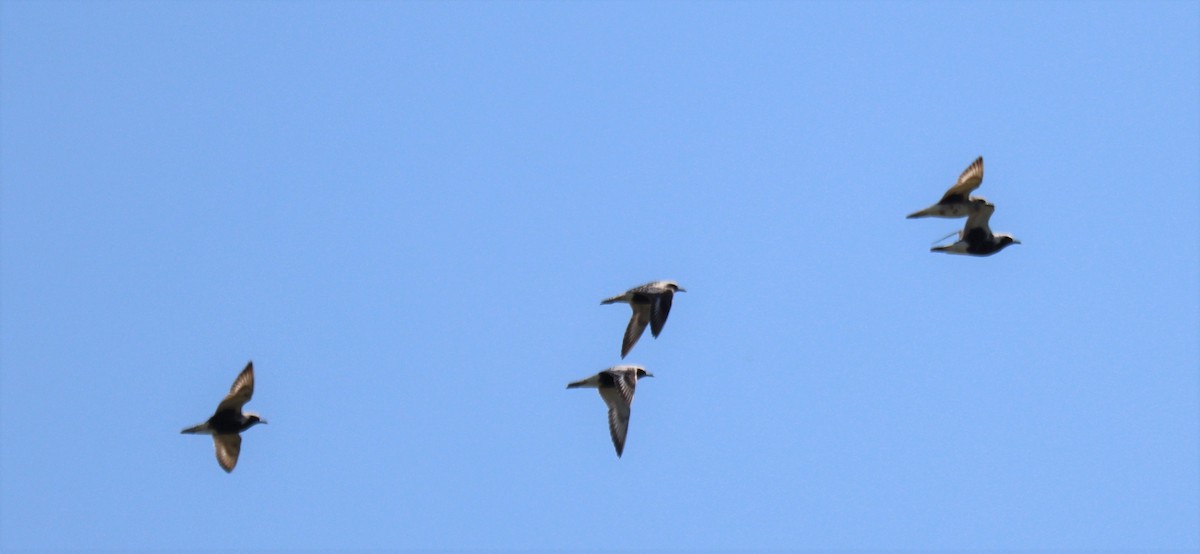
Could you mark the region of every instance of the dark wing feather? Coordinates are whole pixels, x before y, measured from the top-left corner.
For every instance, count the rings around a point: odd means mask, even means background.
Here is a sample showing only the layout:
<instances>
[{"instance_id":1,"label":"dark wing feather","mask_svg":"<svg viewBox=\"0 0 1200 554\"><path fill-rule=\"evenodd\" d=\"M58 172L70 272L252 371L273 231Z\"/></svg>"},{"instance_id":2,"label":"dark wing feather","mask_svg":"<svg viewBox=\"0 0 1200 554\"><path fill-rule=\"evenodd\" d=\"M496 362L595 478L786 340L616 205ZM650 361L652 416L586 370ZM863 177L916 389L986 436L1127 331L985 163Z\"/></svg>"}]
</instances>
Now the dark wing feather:
<instances>
[{"instance_id":1,"label":"dark wing feather","mask_svg":"<svg viewBox=\"0 0 1200 554\"><path fill-rule=\"evenodd\" d=\"M601 388L600 394L608 407L608 418L611 438L619 458L622 454L626 439L630 414L630 407L619 389ZM617 382L621 382L618 375Z\"/></svg>"},{"instance_id":2,"label":"dark wing feather","mask_svg":"<svg viewBox=\"0 0 1200 554\"><path fill-rule=\"evenodd\" d=\"M623 340L621 356L623 359L638 341L643 333L650 319L650 305L646 304L631 303L632 310L633 314L627 327Z\"/></svg>"},{"instance_id":3,"label":"dark wing feather","mask_svg":"<svg viewBox=\"0 0 1200 554\"><path fill-rule=\"evenodd\" d=\"M673 291L667 290L666 292L658 296L652 306L650 321L652 334L656 339L661 332L669 314L672 305L673 295Z\"/></svg>"}]
</instances>

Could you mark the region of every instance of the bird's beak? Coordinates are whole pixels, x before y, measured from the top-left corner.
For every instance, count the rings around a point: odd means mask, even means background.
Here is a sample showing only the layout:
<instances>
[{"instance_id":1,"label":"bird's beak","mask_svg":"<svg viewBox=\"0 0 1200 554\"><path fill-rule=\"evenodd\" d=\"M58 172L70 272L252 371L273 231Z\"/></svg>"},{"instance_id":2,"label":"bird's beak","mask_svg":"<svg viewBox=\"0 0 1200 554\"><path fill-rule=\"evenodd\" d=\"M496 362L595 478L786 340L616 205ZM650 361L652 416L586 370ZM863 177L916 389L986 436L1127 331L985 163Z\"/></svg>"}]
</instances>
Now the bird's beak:
<instances>
[{"instance_id":1,"label":"bird's beak","mask_svg":"<svg viewBox=\"0 0 1200 554\"><path fill-rule=\"evenodd\" d=\"M683 288L682 287L678 288L679 293L680 292L688 292Z\"/></svg>"},{"instance_id":2,"label":"bird's beak","mask_svg":"<svg viewBox=\"0 0 1200 554\"><path fill-rule=\"evenodd\" d=\"M1015 244L1022 244L1021 241L1014 239L1013 242Z\"/></svg>"},{"instance_id":3,"label":"bird's beak","mask_svg":"<svg viewBox=\"0 0 1200 554\"><path fill-rule=\"evenodd\" d=\"M645 376L648 377L653 377L655 376L651 373L647 372Z\"/></svg>"},{"instance_id":4,"label":"bird's beak","mask_svg":"<svg viewBox=\"0 0 1200 554\"><path fill-rule=\"evenodd\" d=\"M268 423L268 421L260 418L259 423L266 424Z\"/></svg>"}]
</instances>

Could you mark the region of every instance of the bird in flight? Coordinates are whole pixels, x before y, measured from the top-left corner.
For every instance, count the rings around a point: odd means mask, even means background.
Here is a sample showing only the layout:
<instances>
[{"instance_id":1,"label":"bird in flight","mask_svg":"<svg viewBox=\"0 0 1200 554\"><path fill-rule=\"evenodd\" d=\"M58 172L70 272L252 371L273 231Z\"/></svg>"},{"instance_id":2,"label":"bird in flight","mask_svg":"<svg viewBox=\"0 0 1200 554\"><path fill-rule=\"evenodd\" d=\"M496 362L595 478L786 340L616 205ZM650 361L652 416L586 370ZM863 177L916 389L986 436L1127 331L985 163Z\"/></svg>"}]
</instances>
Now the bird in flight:
<instances>
[{"instance_id":1,"label":"bird in flight","mask_svg":"<svg viewBox=\"0 0 1200 554\"><path fill-rule=\"evenodd\" d=\"M253 362L251 360L235 380L228 394L219 404L213 416L203 423L181 430L182 434L208 434L213 436L218 464L227 472L232 472L237 463L241 446L241 432L259 423L268 423L255 413L243 413L242 408L252 397L254 386Z\"/></svg>"},{"instance_id":2,"label":"bird in flight","mask_svg":"<svg viewBox=\"0 0 1200 554\"><path fill-rule=\"evenodd\" d=\"M935 217L952 218L964 217L978 212L987 201L983 198L969 196L969 193L978 188L982 182L984 169L982 156L979 156L960 176L956 184L949 188L941 199L935 204L925 209L909 214L907 218Z\"/></svg>"},{"instance_id":3,"label":"bird in flight","mask_svg":"<svg viewBox=\"0 0 1200 554\"><path fill-rule=\"evenodd\" d=\"M649 323L652 335L657 338L661 332L670 311L674 292L687 292L674 281L655 281L631 289L622 294L605 299L600 304L609 304L621 302L630 304L633 312L622 342L621 356L623 359L637 342Z\"/></svg>"},{"instance_id":4,"label":"bird in flight","mask_svg":"<svg viewBox=\"0 0 1200 554\"><path fill-rule=\"evenodd\" d=\"M630 415L630 409L638 378L654 376L642 367L633 365L618 365L602 371L588 378L567 384L567 388L596 388L608 407L608 418L611 438L618 457L622 455L626 439Z\"/></svg>"},{"instance_id":5,"label":"bird in flight","mask_svg":"<svg viewBox=\"0 0 1200 554\"><path fill-rule=\"evenodd\" d=\"M945 246L939 246L931 248L931 252L944 252L950 254L962 254L980 256L989 256L998 252L1011 244L1021 244L1013 236L1006 234L994 235L990 229L988 223L995 209L993 204L984 202L978 211L969 216L964 227L958 234L958 242Z\"/></svg>"}]
</instances>

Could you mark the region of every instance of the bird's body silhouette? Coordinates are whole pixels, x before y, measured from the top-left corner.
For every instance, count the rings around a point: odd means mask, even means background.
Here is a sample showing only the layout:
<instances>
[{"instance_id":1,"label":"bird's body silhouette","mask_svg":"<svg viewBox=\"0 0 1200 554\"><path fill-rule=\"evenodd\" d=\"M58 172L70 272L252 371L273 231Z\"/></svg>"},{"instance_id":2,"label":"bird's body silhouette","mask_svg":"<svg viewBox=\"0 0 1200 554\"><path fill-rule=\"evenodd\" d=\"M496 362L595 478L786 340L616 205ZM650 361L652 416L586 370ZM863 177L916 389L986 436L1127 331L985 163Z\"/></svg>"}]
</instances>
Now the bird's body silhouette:
<instances>
[{"instance_id":1,"label":"bird's body silhouette","mask_svg":"<svg viewBox=\"0 0 1200 554\"><path fill-rule=\"evenodd\" d=\"M655 281L631 289L622 294L605 299L600 304L629 303L633 312L622 341L621 357L624 358L637 342L649 323L653 337L659 336L671 309L674 292L687 292L674 281Z\"/></svg>"},{"instance_id":2,"label":"bird's body silhouette","mask_svg":"<svg viewBox=\"0 0 1200 554\"><path fill-rule=\"evenodd\" d=\"M952 218L966 217L978 212L988 202L982 198L968 195L981 185L983 177L983 160L980 156L961 174L956 184L949 188L941 199L935 204L925 209L909 214L907 218L935 217Z\"/></svg>"},{"instance_id":3,"label":"bird's body silhouette","mask_svg":"<svg viewBox=\"0 0 1200 554\"><path fill-rule=\"evenodd\" d=\"M988 224L991 216L996 208L993 204L985 202L977 212L969 216L964 227L958 234L958 239L955 243L945 246L932 247L931 252L942 252L950 254L962 254L978 256L989 256L998 252L1011 244L1021 243L1009 234L993 234Z\"/></svg>"},{"instance_id":4,"label":"bird's body silhouette","mask_svg":"<svg viewBox=\"0 0 1200 554\"><path fill-rule=\"evenodd\" d=\"M212 434L218 463L227 473L232 471L236 465L240 454L241 440L240 433L256 424L268 423L255 413L242 413L242 407L252 398L254 386L253 362L249 362L235 380L228 395L220 402L213 416L203 423L181 430L182 434Z\"/></svg>"},{"instance_id":5,"label":"bird's body silhouette","mask_svg":"<svg viewBox=\"0 0 1200 554\"><path fill-rule=\"evenodd\" d=\"M611 438L618 457L622 456L628 429L631 405L638 379L642 377L654 377L642 367L633 365L618 365L607 369L585 379L568 384L566 388L596 388L608 407L608 418Z\"/></svg>"}]
</instances>

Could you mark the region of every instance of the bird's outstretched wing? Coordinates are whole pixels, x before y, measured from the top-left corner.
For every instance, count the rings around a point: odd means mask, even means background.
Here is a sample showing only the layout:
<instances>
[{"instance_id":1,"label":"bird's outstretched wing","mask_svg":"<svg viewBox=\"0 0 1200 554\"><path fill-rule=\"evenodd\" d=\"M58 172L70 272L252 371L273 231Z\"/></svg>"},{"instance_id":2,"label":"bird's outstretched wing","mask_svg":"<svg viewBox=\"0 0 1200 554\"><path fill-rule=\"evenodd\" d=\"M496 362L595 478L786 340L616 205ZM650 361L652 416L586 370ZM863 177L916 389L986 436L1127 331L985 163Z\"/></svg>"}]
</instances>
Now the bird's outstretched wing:
<instances>
[{"instance_id":1,"label":"bird's outstretched wing","mask_svg":"<svg viewBox=\"0 0 1200 554\"><path fill-rule=\"evenodd\" d=\"M620 382L622 378L618 375L614 375L618 383L618 388L600 388L600 394L608 407L608 418L611 438L619 458L622 454L626 439L630 415L630 406L621 388ZM630 400L632 395L630 390Z\"/></svg>"},{"instance_id":2,"label":"bird's outstretched wing","mask_svg":"<svg viewBox=\"0 0 1200 554\"><path fill-rule=\"evenodd\" d=\"M252 398L254 387L254 383L253 362L251 360L235 380L227 396L222 400L217 409L217 412L228 410L234 411L240 414L242 407Z\"/></svg>"},{"instance_id":3,"label":"bird's outstretched wing","mask_svg":"<svg viewBox=\"0 0 1200 554\"><path fill-rule=\"evenodd\" d=\"M240 434L218 434L213 436L217 460L219 464L227 473L232 471L236 465L240 454L240 449L242 440Z\"/></svg>"},{"instance_id":4,"label":"bird's outstretched wing","mask_svg":"<svg viewBox=\"0 0 1200 554\"><path fill-rule=\"evenodd\" d=\"M640 338L651 319L651 311L652 303L635 303L631 303L632 311L632 315L623 339L621 357L624 358Z\"/></svg>"},{"instance_id":5,"label":"bird's outstretched wing","mask_svg":"<svg viewBox=\"0 0 1200 554\"><path fill-rule=\"evenodd\" d=\"M969 193L979 187L982 182L984 169L982 155L971 164L964 171L960 176L956 184L949 188L940 202L954 201L957 196L960 201L965 201Z\"/></svg>"},{"instance_id":6,"label":"bird's outstretched wing","mask_svg":"<svg viewBox=\"0 0 1200 554\"><path fill-rule=\"evenodd\" d=\"M995 210L994 204L986 203L979 204L977 209L971 212L968 217L961 235L962 239L968 241L977 240L981 238L991 238L993 235L989 225L990 218Z\"/></svg>"}]
</instances>

